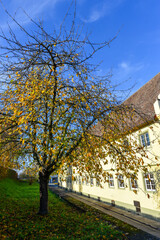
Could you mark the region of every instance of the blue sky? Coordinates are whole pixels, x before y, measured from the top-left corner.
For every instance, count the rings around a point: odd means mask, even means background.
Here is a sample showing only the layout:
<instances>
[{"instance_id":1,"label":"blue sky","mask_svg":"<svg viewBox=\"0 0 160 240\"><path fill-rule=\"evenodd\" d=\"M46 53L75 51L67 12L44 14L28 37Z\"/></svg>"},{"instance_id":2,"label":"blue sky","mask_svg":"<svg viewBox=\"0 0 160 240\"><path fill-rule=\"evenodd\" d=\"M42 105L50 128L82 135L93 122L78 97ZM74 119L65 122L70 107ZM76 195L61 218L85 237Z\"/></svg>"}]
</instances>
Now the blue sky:
<instances>
[{"instance_id":1,"label":"blue sky","mask_svg":"<svg viewBox=\"0 0 160 240\"><path fill-rule=\"evenodd\" d=\"M95 42L101 42L112 39L118 32L117 38L111 43L110 48L107 48L99 52L96 56L97 62L103 61L100 67L100 72L103 73L112 72L113 76L112 80L114 84L122 83L120 87L122 89L126 89L135 84L136 84L131 92L135 91L157 74L160 70L160 19L159 15L160 7L160 0L77 0L77 20L83 24L84 24L84 29L91 33L90 39ZM52 31L53 27L58 28L72 0L2 0L3 4L10 13L15 16L20 23L27 28L32 28L29 19L24 15L23 8L31 18L43 20L46 27L49 31ZM3 8L0 4L0 27L7 33L7 21L11 25L15 32L18 31L16 26L11 21L8 16L4 12Z\"/></svg>"}]
</instances>

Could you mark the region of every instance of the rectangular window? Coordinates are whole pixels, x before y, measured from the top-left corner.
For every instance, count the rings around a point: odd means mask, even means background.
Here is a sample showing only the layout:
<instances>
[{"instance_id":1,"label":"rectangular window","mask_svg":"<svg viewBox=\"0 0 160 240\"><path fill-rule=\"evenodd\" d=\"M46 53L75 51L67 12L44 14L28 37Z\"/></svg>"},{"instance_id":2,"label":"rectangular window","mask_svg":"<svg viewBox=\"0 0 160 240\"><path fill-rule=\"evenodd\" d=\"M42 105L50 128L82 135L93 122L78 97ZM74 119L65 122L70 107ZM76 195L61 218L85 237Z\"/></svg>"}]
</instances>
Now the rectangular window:
<instances>
[{"instance_id":1,"label":"rectangular window","mask_svg":"<svg viewBox=\"0 0 160 240\"><path fill-rule=\"evenodd\" d=\"M96 186L99 187L100 185L100 184L99 180L96 180Z\"/></svg>"},{"instance_id":2,"label":"rectangular window","mask_svg":"<svg viewBox=\"0 0 160 240\"><path fill-rule=\"evenodd\" d=\"M124 188L124 179L123 175L120 174L118 177L118 187L120 188Z\"/></svg>"},{"instance_id":3,"label":"rectangular window","mask_svg":"<svg viewBox=\"0 0 160 240\"><path fill-rule=\"evenodd\" d=\"M76 175L76 184L78 184L78 177Z\"/></svg>"},{"instance_id":4,"label":"rectangular window","mask_svg":"<svg viewBox=\"0 0 160 240\"><path fill-rule=\"evenodd\" d=\"M145 179L144 177L146 189L148 191L156 191L156 186L153 173L149 173L145 174Z\"/></svg>"},{"instance_id":5,"label":"rectangular window","mask_svg":"<svg viewBox=\"0 0 160 240\"><path fill-rule=\"evenodd\" d=\"M136 179L132 178L130 178L130 186L132 190L135 190L136 189L137 191L138 187L138 183Z\"/></svg>"},{"instance_id":6,"label":"rectangular window","mask_svg":"<svg viewBox=\"0 0 160 240\"><path fill-rule=\"evenodd\" d=\"M150 141L148 132L145 133L140 135L141 146L142 145L144 147L150 146Z\"/></svg>"},{"instance_id":7,"label":"rectangular window","mask_svg":"<svg viewBox=\"0 0 160 240\"><path fill-rule=\"evenodd\" d=\"M81 177L79 175L79 185L81 185Z\"/></svg>"},{"instance_id":8,"label":"rectangular window","mask_svg":"<svg viewBox=\"0 0 160 240\"><path fill-rule=\"evenodd\" d=\"M76 177L75 176L71 177L73 178L73 182L75 185L76 181Z\"/></svg>"},{"instance_id":9,"label":"rectangular window","mask_svg":"<svg viewBox=\"0 0 160 240\"><path fill-rule=\"evenodd\" d=\"M89 185L89 180L87 176L86 179L86 185Z\"/></svg>"},{"instance_id":10,"label":"rectangular window","mask_svg":"<svg viewBox=\"0 0 160 240\"><path fill-rule=\"evenodd\" d=\"M124 146L129 146L129 143L127 139L123 139L125 140L123 142Z\"/></svg>"},{"instance_id":11,"label":"rectangular window","mask_svg":"<svg viewBox=\"0 0 160 240\"><path fill-rule=\"evenodd\" d=\"M109 182L109 187L114 187L114 182L113 175L109 175L109 180L108 178Z\"/></svg>"},{"instance_id":12,"label":"rectangular window","mask_svg":"<svg viewBox=\"0 0 160 240\"><path fill-rule=\"evenodd\" d=\"M68 182L70 185L72 181L71 180L71 176L69 176L68 178Z\"/></svg>"},{"instance_id":13,"label":"rectangular window","mask_svg":"<svg viewBox=\"0 0 160 240\"><path fill-rule=\"evenodd\" d=\"M84 186L85 182L85 177L82 177L82 183Z\"/></svg>"},{"instance_id":14,"label":"rectangular window","mask_svg":"<svg viewBox=\"0 0 160 240\"><path fill-rule=\"evenodd\" d=\"M94 184L93 177L91 177L90 179L90 183L93 187Z\"/></svg>"}]
</instances>

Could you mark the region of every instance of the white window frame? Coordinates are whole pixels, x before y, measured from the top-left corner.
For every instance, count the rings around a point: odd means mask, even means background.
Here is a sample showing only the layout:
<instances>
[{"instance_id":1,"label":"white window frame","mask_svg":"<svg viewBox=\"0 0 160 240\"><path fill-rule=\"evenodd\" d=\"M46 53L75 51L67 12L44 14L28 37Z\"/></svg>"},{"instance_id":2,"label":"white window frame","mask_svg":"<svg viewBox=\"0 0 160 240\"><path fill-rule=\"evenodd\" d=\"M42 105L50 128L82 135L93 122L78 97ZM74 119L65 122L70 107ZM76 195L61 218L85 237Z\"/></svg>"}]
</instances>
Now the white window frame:
<instances>
[{"instance_id":1,"label":"white window frame","mask_svg":"<svg viewBox=\"0 0 160 240\"><path fill-rule=\"evenodd\" d=\"M156 185L153 173L150 172L150 173L145 174L144 179L145 183L145 187L147 191L156 191Z\"/></svg>"},{"instance_id":2,"label":"white window frame","mask_svg":"<svg viewBox=\"0 0 160 240\"><path fill-rule=\"evenodd\" d=\"M74 175L73 177L73 184L77 183L76 182L76 179Z\"/></svg>"},{"instance_id":3,"label":"white window frame","mask_svg":"<svg viewBox=\"0 0 160 240\"><path fill-rule=\"evenodd\" d=\"M125 188L124 181L124 177L121 173L119 176L118 174L118 186L120 189L124 189Z\"/></svg>"},{"instance_id":4,"label":"white window frame","mask_svg":"<svg viewBox=\"0 0 160 240\"><path fill-rule=\"evenodd\" d=\"M93 186L94 186L94 178L92 177L90 177L90 185Z\"/></svg>"},{"instance_id":5,"label":"white window frame","mask_svg":"<svg viewBox=\"0 0 160 240\"><path fill-rule=\"evenodd\" d=\"M146 132L142 134L140 134L139 138L140 136L140 142L143 147L149 147L151 144L149 134L150 133Z\"/></svg>"},{"instance_id":6,"label":"white window frame","mask_svg":"<svg viewBox=\"0 0 160 240\"><path fill-rule=\"evenodd\" d=\"M78 176L76 176L76 184L78 184Z\"/></svg>"},{"instance_id":7,"label":"white window frame","mask_svg":"<svg viewBox=\"0 0 160 240\"><path fill-rule=\"evenodd\" d=\"M96 179L96 187L99 187L100 185L100 181Z\"/></svg>"},{"instance_id":8,"label":"white window frame","mask_svg":"<svg viewBox=\"0 0 160 240\"><path fill-rule=\"evenodd\" d=\"M86 184L85 183L85 177L82 177L82 185Z\"/></svg>"},{"instance_id":9,"label":"white window frame","mask_svg":"<svg viewBox=\"0 0 160 240\"><path fill-rule=\"evenodd\" d=\"M137 190L138 188L138 184L137 179L130 178L130 186L131 190Z\"/></svg>"},{"instance_id":10,"label":"white window frame","mask_svg":"<svg viewBox=\"0 0 160 240\"><path fill-rule=\"evenodd\" d=\"M109 175L108 181L110 181L108 183L110 188L114 188L114 180L113 175Z\"/></svg>"},{"instance_id":11,"label":"white window frame","mask_svg":"<svg viewBox=\"0 0 160 240\"><path fill-rule=\"evenodd\" d=\"M80 175L78 181L79 185L81 185L81 177Z\"/></svg>"},{"instance_id":12,"label":"white window frame","mask_svg":"<svg viewBox=\"0 0 160 240\"><path fill-rule=\"evenodd\" d=\"M125 146L129 146L129 142L128 139L124 139L123 143L124 145Z\"/></svg>"},{"instance_id":13,"label":"white window frame","mask_svg":"<svg viewBox=\"0 0 160 240\"><path fill-rule=\"evenodd\" d=\"M86 186L90 185L89 184L89 180L86 176Z\"/></svg>"}]
</instances>

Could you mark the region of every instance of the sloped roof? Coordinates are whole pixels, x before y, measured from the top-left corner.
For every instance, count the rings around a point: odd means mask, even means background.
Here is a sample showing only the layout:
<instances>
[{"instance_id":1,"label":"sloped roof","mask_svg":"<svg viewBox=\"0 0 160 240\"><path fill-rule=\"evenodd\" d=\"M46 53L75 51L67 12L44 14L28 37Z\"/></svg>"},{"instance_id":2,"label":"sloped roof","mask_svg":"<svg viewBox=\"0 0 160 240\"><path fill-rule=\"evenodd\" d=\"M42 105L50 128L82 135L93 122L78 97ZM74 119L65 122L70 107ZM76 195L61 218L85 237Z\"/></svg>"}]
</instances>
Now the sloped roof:
<instances>
[{"instance_id":1,"label":"sloped roof","mask_svg":"<svg viewBox=\"0 0 160 240\"><path fill-rule=\"evenodd\" d=\"M150 121L154 120L155 114L154 107L153 105L157 99L157 98L160 93L160 73L159 73L144 85L137 91L126 100L125 99L124 104L130 106L132 105L136 110L138 112L141 114L143 114L144 118L148 121ZM140 121L140 119L137 115L137 121L136 119L137 124L141 124L142 122L142 118ZM143 121L144 123L144 120Z\"/></svg>"},{"instance_id":2,"label":"sloped roof","mask_svg":"<svg viewBox=\"0 0 160 240\"><path fill-rule=\"evenodd\" d=\"M96 125L94 129L92 127L92 133L98 135L98 136L102 136L104 131L107 133L118 131L119 131L119 135L120 134L124 132L133 131L155 120L155 113L153 104L154 104L157 99L157 98L160 93L160 73L159 73L149 81L138 90L120 105L119 108L110 114L105 117L110 119L106 126L105 125L105 120L100 122ZM133 115L131 114L133 111ZM127 108L125 107L128 106Z\"/></svg>"}]
</instances>

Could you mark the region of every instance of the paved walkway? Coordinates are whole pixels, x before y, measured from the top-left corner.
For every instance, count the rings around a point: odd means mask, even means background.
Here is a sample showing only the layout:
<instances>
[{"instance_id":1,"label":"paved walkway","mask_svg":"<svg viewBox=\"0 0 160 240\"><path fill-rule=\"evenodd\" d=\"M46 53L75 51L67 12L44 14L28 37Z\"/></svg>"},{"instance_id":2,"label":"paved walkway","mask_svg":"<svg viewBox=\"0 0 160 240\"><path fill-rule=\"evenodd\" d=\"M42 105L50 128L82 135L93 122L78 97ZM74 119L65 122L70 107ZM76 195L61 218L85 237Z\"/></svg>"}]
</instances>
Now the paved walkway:
<instances>
[{"instance_id":1,"label":"paved walkway","mask_svg":"<svg viewBox=\"0 0 160 240\"><path fill-rule=\"evenodd\" d=\"M130 212L123 210L113 206L111 206L103 202L90 198L86 197L86 196L71 192L61 188L55 187L50 187L51 190L57 194L62 198L64 198L68 196L76 199L86 204L103 212L104 213L112 216L141 230L150 234L160 239L160 222L155 221Z\"/></svg>"}]
</instances>

